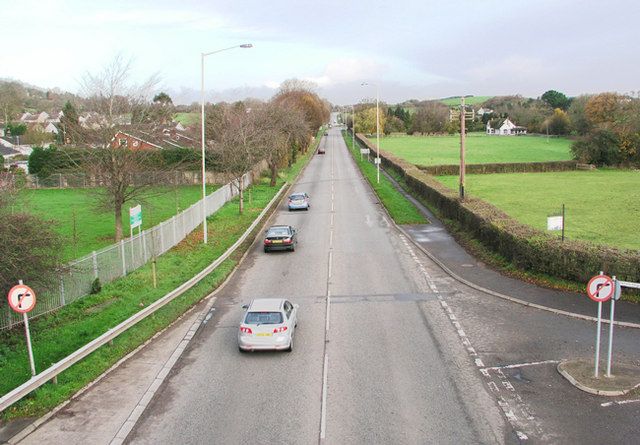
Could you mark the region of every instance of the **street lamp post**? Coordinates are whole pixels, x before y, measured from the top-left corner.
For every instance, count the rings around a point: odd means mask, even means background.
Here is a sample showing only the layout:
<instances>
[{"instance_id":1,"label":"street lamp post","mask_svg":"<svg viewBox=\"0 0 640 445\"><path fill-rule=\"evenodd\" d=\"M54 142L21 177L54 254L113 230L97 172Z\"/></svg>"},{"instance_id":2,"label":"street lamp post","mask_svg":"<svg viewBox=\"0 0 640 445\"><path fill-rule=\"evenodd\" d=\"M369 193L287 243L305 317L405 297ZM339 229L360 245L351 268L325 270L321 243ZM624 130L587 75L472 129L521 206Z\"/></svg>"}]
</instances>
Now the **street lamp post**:
<instances>
[{"instance_id":1,"label":"street lamp post","mask_svg":"<svg viewBox=\"0 0 640 445\"><path fill-rule=\"evenodd\" d=\"M250 44L243 44L230 47L206 53L201 53L201 154L202 160L201 159L202 178L202 203L203 225L203 243L208 243L206 204L206 180L205 157L205 111L204 107L205 103L204 80L204 61L205 57L221 52L237 48L250 48L254 45Z\"/></svg>"},{"instance_id":2,"label":"street lamp post","mask_svg":"<svg viewBox=\"0 0 640 445\"><path fill-rule=\"evenodd\" d=\"M380 183L380 167L379 144L379 87L377 83L375 84L364 82L360 85L365 86L375 86L376 90L376 151L377 149L375 163L377 167L377 183Z\"/></svg>"},{"instance_id":3,"label":"street lamp post","mask_svg":"<svg viewBox=\"0 0 640 445\"><path fill-rule=\"evenodd\" d=\"M356 148L355 141L355 108L352 104L351 106L352 112L352 146L354 150ZM361 154L361 160L362 158L362 152Z\"/></svg>"}]
</instances>

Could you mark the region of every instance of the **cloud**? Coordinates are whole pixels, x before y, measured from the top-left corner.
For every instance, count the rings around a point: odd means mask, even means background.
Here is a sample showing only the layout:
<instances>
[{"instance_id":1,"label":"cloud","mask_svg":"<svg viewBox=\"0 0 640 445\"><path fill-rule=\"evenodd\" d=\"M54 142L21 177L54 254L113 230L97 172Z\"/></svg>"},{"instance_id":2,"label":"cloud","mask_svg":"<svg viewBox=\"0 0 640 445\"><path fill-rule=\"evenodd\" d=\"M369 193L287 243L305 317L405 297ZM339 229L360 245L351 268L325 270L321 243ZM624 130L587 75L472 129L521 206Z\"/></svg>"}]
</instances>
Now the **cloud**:
<instances>
[{"instance_id":1,"label":"cloud","mask_svg":"<svg viewBox=\"0 0 640 445\"><path fill-rule=\"evenodd\" d=\"M366 58L346 57L331 60L326 66L324 72L321 76L313 77L306 77L305 79L313 82L322 87L337 84L357 81L361 81L365 79L377 79L384 72L386 65Z\"/></svg>"},{"instance_id":2,"label":"cloud","mask_svg":"<svg viewBox=\"0 0 640 445\"><path fill-rule=\"evenodd\" d=\"M498 82L502 79L516 79L520 80L535 79L549 74L551 70L543 60L539 58L527 57L518 55L514 55L495 61L489 61L468 70L469 78L481 81L493 81Z\"/></svg>"}]
</instances>

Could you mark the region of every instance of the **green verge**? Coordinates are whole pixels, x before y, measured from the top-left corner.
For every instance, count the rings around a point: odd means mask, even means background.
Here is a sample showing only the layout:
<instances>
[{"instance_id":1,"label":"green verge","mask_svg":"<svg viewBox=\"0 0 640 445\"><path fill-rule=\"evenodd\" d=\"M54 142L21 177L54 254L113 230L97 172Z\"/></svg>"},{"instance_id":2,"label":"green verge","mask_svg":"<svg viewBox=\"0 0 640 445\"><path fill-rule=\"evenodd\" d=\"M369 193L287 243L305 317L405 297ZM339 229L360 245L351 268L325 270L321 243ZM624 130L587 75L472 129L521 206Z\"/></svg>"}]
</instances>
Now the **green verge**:
<instances>
[{"instance_id":1,"label":"green verge","mask_svg":"<svg viewBox=\"0 0 640 445\"><path fill-rule=\"evenodd\" d=\"M157 259L158 287L153 289L150 264L133 272L126 277L105 285L100 293L86 297L55 312L33 319L30 323L36 370L41 371L62 359L168 293L195 275L224 253L246 230L286 181L293 180L313 155L320 133L315 142L289 169L282 171L276 186L271 188L267 177L247 190L244 215L238 215L238 198L228 203L208 219L209 245L202 244L202 232L196 229L183 242ZM259 226L234 254L200 282L188 291L114 339L113 344L102 347L83 360L58 375L58 384L45 384L3 412L0 419L5 420L42 415L69 398L155 334L168 326L222 283L232 271L259 231ZM30 378L28 358L22 328L0 332L0 395L4 395Z\"/></svg>"},{"instance_id":2,"label":"green verge","mask_svg":"<svg viewBox=\"0 0 640 445\"><path fill-rule=\"evenodd\" d=\"M377 170L375 166L366 160L360 160L360 155L357 147L353 148L352 139L343 131L343 138L349 149L354 160L395 222L400 225L405 224L428 224L427 220L412 203L405 198L384 175L380 175L380 184L377 183Z\"/></svg>"}]
</instances>

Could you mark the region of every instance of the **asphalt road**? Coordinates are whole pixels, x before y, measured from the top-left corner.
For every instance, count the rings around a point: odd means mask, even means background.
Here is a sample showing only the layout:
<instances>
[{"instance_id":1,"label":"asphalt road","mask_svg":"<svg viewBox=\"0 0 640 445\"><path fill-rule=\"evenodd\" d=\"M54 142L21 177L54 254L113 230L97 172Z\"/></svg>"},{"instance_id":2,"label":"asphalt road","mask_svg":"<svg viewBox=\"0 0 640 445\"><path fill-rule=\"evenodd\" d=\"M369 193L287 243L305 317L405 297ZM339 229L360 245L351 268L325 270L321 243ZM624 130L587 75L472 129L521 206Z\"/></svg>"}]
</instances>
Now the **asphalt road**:
<instances>
[{"instance_id":1,"label":"asphalt road","mask_svg":"<svg viewBox=\"0 0 640 445\"><path fill-rule=\"evenodd\" d=\"M299 229L299 243L295 252L263 253L260 241L254 244L249 256L218 298L211 319L202 327L127 439L132 443L338 443L499 443L512 441L516 436L465 347L464 340L445 309L447 295L454 294L449 282L431 265L425 263L391 224L350 158L339 131L333 128L321 143L326 145L326 155L315 155L293 190L308 192L312 205L309 212L288 212L283 202L270 223L290 224ZM239 353L236 341L238 325L243 312L241 305L256 297L285 297L299 304L299 321L293 353Z\"/></svg>"}]
</instances>

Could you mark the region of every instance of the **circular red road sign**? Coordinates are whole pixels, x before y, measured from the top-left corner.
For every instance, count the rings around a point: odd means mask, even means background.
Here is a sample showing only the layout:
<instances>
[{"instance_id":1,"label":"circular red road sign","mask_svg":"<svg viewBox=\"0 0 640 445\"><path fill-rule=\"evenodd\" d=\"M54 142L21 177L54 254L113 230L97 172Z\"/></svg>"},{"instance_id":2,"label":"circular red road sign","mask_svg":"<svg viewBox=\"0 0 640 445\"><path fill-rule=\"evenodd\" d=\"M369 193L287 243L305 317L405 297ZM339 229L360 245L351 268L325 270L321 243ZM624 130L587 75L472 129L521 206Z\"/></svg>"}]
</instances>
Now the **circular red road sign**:
<instances>
[{"instance_id":1,"label":"circular red road sign","mask_svg":"<svg viewBox=\"0 0 640 445\"><path fill-rule=\"evenodd\" d=\"M26 313L30 311L35 307L36 301L36 296L34 291L29 287L25 285L16 285L9 290L8 297L8 301L11 308L15 311L21 313Z\"/></svg>"},{"instance_id":2,"label":"circular red road sign","mask_svg":"<svg viewBox=\"0 0 640 445\"><path fill-rule=\"evenodd\" d=\"M587 292L590 299L597 302L605 302L609 300L613 295L615 288L614 282L609 276L603 275L599 275L592 277L587 286Z\"/></svg>"}]
</instances>

